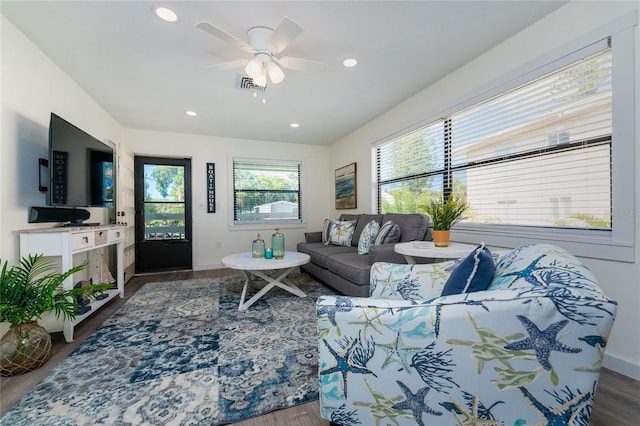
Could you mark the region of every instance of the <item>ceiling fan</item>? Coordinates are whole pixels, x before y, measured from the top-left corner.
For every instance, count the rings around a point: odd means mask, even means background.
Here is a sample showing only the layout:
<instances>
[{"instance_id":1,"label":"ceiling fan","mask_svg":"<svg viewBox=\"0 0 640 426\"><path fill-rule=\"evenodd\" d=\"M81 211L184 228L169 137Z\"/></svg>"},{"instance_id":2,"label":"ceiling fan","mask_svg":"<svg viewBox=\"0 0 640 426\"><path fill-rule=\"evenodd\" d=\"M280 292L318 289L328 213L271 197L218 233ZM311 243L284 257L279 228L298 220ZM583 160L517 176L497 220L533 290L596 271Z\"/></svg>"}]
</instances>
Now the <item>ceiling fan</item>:
<instances>
[{"instance_id":1,"label":"ceiling fan","mask_svg":"<svg viewBox=\"0 0 640 426\"><path fill-rule=\"evenodd\" d=\"M252 60L242 59L209 66L208 68L214 68L223 69L239 67L244 65L246 74L253 79L254 84L262 87L266 86L268 76L272 83L277 84L283 80L285 75L282 69L305 70L310 64L325 65L319 62L286 56L280 57L294 39L303 31L301 27L288 17L284 17L275 29L263 26L252 27L247 32L248 43L230 34L224 30L208 22L200 22L196 24L197 28L210 34L240 49L253 55Z\"/></svg>"}]
</instances>

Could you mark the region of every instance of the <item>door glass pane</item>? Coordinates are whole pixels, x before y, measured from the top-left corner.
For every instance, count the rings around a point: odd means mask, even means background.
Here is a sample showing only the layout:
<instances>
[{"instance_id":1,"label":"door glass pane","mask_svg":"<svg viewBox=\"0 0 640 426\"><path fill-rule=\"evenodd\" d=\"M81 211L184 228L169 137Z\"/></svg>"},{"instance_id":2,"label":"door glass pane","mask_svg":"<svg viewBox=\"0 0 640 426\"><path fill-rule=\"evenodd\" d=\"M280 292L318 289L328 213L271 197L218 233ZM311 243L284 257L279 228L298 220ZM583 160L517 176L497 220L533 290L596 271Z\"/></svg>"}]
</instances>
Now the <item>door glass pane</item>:
<instances>
[{"instance_id":1,"label":"door glass pane","mask_svg":"<svg viewBox=\"0 0 640 426\"><path fill-rule=\"evenodd\" d=\"M144 195L144 201L157 201L184 202L184 167L180 166L144 164L144 182L145 186Z\"/></svg>"},{"instance_id":2,"label":"door glass pane","mask_svg":"<svg viewBox=\"0 0 640 426\"><path fill-rule=\"evenodd\" d=\"M145 203L144 219L145 239L150 240L185 239L185 209L183 204L179 203Z\"/></svg>"},{"instance_id":3,"label":"door glass pane","mask_svg":"<svg viewBox=\"0 0 640 426\"><path fill-rule=\"evenodd\" d=\"M145 240L177 240L186 238L185 232L184 175L184 167L179 166L144 164L144 232Z\"/></svg>"}]
</instances>

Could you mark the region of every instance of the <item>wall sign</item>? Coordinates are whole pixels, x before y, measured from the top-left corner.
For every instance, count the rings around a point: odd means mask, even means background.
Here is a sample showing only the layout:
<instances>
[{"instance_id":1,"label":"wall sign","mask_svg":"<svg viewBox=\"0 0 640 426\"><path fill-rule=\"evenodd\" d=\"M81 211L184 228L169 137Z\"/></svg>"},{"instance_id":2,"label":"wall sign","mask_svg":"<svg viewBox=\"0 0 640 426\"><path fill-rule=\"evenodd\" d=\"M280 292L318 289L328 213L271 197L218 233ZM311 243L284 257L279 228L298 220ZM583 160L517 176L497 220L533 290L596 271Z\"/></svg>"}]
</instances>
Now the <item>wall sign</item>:
<instances>
[{"instance_id":1,"label":"wall sign","mask_svg":"<svg viewBox=\"0 0 640 426\"><path fill-rule=\"evenodd\" d=\"M68 185L67 181L68 157L68 152L62 151L53 151L53 155L52 157L53 161L52 186L51 190L53 191L52 196L52 204L65 204L67 201L67 189Z\"/></svg>"},{"instance_id":2,"label":"wall sign","mask_svg":"<svg viewBox=\"0 0 640 426\"><path fill-rule=\"evenodd\" d=\"M215 188L215 163L207 163L207 173L206 177L207 183L207 213L216 213Z\"/></svg>"}]
</instances>

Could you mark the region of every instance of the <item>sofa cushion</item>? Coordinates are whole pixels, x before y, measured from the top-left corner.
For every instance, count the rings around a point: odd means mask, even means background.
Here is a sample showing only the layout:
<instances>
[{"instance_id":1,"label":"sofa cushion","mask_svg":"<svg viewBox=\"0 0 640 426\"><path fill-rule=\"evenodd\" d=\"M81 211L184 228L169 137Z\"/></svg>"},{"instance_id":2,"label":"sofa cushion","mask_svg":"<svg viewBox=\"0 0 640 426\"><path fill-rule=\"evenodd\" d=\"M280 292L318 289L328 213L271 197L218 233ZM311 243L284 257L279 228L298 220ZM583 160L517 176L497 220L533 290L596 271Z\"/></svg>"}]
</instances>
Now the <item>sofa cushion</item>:
<instances>
[{"instance_id":1,"label":"sofa cushion","mask_svg":"<svg viewBox=\"0 0 640 426\"><path fill-rule=\"evenodd\" d=\"M369 253L369 248L374 245L377 236L379 232L380 226L376 220L371 220L364 228L360 236L358 244L358 254L365 254Z\"/></svg>"},{"instance_id":2,"label":"sofa cushion","mask_svg":"<svg viewBox=\"0 0 640 426\"><path fill-rule=\"evenodd\" d=\"M389 243L394 243L399 241L401 232L399 226L392 221L386 221L382 226L379 231L374 243L375 247L376 246Z\"/></svg>"},{"instance_id":3,"label":"sofa cushion","mask_svg":"<svg viewBox=\"0 0 640 426\"><path fill-rule=\"evenodd\" d=\"M492 252L482 243L458 264L451 274L446 282L442 291L441 296L445 296L486 290L490 284L495 268Z\"/></svg>"},{"instance_id":4,"label":"sofa cushion","mask_svg":"<svg viewBox=\"0 0 640 426\"><path fill-rule=\"evenodd\" d=\"M375 220L380 227L382 225L382 221L383 215L379 214L359 214L358 217L358 221L353 237L352 241L352 245L357 247L359 242L360 237L364 229L371 220Z\"/></svg>"},{"instance_id":5,"label":"sofa cushion","mask_svg":"<svg viewBox=\"0 0 640 426\"><path fill-rule=\"evenodd\" d=\"M356 220L342 221L332 220L328 227L327 240L324 244L343 246L351 246L353 236L357 222Z\"/></svg>"},{"instance_id":6,"label":"sofa cushion","mask_svg":"<svg viewBox=\"0 0 640 426\"><path fill-rule=\"evenodd\" d=\"M344 253L357 253L357 249L354 247L348 246L342 246L328 245L321 243L297 243L297 251L303 253L310 255L310 262L314 263L324 268L327 268L328 259L332 256Z\"/></svg>"},{"instance_id":7,"label":"sofa cushion","mask_svg":"<svg viewBox=\"0 0 640 426\"><path fill-rule=\"evenodd\" d=\"M361 216L361 214L348 214L344 213L340 215L339 220L344 221L358 220Z\"/></svg>"},{"instance_id":8,"label":"sofa cushion","mask_svg":"<svg viewBox=\"0 0 640 426\"><path fill-rule=\"evenodd\" d=\"M383 223L390 220L399 225L400 231L400 237L399 242L418 241L423 240L427 231L429 223L429 220L427 216L422 214L410 214L388 213L383 216Z\"/></svg>"},{"instance_id":9,"label":"sofa cushion","mask_svg":"<svg viewBox=\"0 0 640 426\"><path fill-rule=\"evenodd\" d=\"M327 259L327 266L330 271L358 285L362 285L369 284L371 266L368 261L368 256L359 255L356 251L351 253L342 253L333 255Z\"/></svg>"}]
</instances>

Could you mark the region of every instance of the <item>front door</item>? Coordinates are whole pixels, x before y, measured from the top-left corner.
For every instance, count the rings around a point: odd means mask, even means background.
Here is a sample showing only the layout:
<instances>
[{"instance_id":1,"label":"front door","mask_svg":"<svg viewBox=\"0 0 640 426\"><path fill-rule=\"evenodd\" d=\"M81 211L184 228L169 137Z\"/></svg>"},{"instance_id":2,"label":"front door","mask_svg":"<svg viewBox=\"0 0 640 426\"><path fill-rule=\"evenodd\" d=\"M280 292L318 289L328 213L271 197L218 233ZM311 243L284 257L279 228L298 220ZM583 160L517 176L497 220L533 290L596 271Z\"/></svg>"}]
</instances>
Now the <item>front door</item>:
<instances>
[{"instance_id":1,"label":"front door","mask_svg":"<svg viewBox=\"0 0 640 426\"><path fill-rule=\"evenodd\" d=\"M136 156L134 165L135 187L136 273L147 273L176 270L192 269L191 167L190 159L157 158Z\"/></svg>"}]
</instances>

